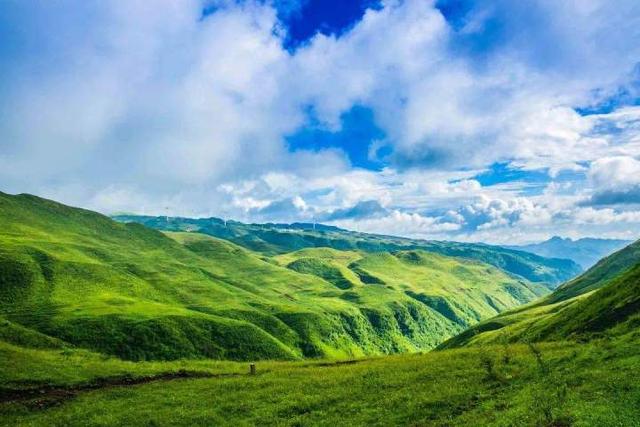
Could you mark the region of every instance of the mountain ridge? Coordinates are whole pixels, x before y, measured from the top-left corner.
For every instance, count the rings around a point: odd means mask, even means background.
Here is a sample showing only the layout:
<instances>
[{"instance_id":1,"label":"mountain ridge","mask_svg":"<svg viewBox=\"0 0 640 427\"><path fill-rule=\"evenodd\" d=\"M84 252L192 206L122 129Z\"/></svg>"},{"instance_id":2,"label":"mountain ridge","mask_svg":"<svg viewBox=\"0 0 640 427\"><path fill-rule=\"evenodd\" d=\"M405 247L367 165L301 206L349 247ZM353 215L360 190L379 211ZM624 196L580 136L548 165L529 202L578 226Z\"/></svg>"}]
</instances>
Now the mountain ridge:
<instances>
[{"instance_id":1,"label":"mountain ridge","mask_svg":"<svg viewBox=\"0 0 640 427\"><path fill-rule=\"evenodd\" d=\"M596 264L602 258L632 243L632 241L617 239L606 239L587 237L574 240L570 238L563 238L559 236L554 236L546 241L524 245L519 245L503 246L506 248L528 252L545 257L569 259L577 263L585 270Z\"/></svg>"},{"instance_id":2,"label":"mountain ridge","mask_svg":"<svg viewBox=\"0 0 640 427\"><path fill-rule=\"evenodd\" d=\"M433 241L355 232L332 226L299 223L294 227L284 224L247 224L236 221L227 221L217 218L192 218L157 216L126 216L113 216L116 221L127 222L137 222L149 227L164 231L195 231L231 241L248 249L271 256L311 247L329 247L342 250L362 250L368 252L378 252L419 249L444 255L476 259L507 271L515 276L532 282L545 283L551 289L577 275L583 270L571 260L547 258L526 252L486 244L443 241Z\"/></svg>"},{"instance_id":3,"label":"mountain ridge","mask_svg":"<svg viewBox=\"0 0 640 427\"><path fill-rule=\"evenodd\" d=\"M483 321L441 344L438 348L442 349L496 343L503 341L522 342L553 340L588 340L603 334L619 335L637 329L640 324L640 240L604 258L580 276L563 284L550 294L530 304L500 314L495 317Z\"/></svg>"}]
</instances>

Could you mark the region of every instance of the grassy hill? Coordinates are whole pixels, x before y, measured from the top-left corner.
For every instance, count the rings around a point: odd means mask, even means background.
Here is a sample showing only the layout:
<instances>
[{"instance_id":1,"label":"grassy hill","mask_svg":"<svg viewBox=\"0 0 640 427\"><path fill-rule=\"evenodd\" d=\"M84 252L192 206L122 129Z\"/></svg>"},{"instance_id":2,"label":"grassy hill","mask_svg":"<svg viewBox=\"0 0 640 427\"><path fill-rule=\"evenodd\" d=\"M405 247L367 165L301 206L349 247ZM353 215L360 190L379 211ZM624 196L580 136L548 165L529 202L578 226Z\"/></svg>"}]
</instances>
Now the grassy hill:
<instances>
[{"instance_id":1,"label":"grassy hill","mask_svg":"<svg viewBox=\"0 0 640 427\"><path fill-rule=\"evenodd\" d=\"M534 299L544 288L514 277L487 264L417 251L368 254L327 249L308 254L300 252L270 259L229 242L198 233L162 233L135 223L119 223L97 213L66 206L33 196L0 194L0 319L8 322L0 338L11 345L25 345L25 336L82 348L130 360L201 358L246 360L263 359L297 359L309 357L350 357L429 349L480 319Z\"/></svg>"},{"instance_id":2,"label":"grassy hill","mask_svg":"<svg viewBox=\"0 0 640 427\"><path fill-rule=\"evenodd\" d=\"M437 311L451 321L460 325L470 325L497 312L531 301L548 292L543 285L517 281L499 269L477 261L453 258L419 250L373 253L335 250L327 248L310 248L278 256L274 259L282 265L294 270L324 278L342 289L360 290L358 298L368 304L374 304L379 295L365 292L380 286L407 296Z\"/></svg>"},{"instance_id":3,"label":"grassy hill","mask_svg":"<svg viewBox=\"0 0 640 427\"><path fill-rule=\"evenodd\" d=\"M603 335L616 336L637 332L640 325L640 240L603 259L593 267L577 278L564 284L551 294L534 303L499 315L484 321L442 344L441 349L467 345L493 343L504 341L515 342L573 340L589 340Z\"/></svg>"},{"instance_id":4,"label":"grassy hill","mask_svg":"<svg viewBox=\"0 0 640 427\"><path fill-rule=\"evenodd\" d=\"M570 260L545 258L531 253L482 244L477 244L420 240L355 232L325 225L296 223L292 224L246 224L234 221L226 221L216 218L203 218L199 219L187 218L120 215L113 218L122 222L137 222L158 230L171 231L195 231L228 240L248 249L268 255L277 255L306 248L325 247L346 251L389 252L405 250L422 250L448 256L462 257L479 261L492 265L524 280L546 284L550 289L582 272L580 266Z\"/></svg>"},{"instance_id":5,"label":"grassy hill","mask_svg":"<svg viewBox=\"0 0 640 427\"><path fill-rule=\"evenodd\" d=\"M640 262L640 241L631 244L609 256L605 257L585 273L559 287L553 294L549 295L549 300L552 302L562 301L602 287L610 280L631 268Z\"/></svg>"}]
</instances>

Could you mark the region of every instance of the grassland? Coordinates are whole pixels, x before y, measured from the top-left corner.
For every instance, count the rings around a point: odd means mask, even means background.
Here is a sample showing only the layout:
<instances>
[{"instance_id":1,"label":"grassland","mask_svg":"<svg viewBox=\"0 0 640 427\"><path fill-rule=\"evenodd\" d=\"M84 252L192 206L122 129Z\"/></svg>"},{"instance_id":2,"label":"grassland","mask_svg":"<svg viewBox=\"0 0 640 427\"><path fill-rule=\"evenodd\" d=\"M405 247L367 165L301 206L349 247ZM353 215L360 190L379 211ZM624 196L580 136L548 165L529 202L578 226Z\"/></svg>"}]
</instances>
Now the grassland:
<instances>
[{"instance_id":1,"label":"grassland","mask_svg":"<svg viewBox=\"0 0 640 427\"><path fill-rule=\"evenodd\" d=\"M69 345L133 361L205 358L234 360L360 357L430 349L474 322L533 299L546 288L520 279L487 264L420 251L378 252L323 250L286 254L274 259L211 236L190 232L163 233L135 223L119 223L93 212L70 207L28 195L13 196L0 194L0 319L10 323L9 331L21 330ZM5 342L23 345L22 333L4 333ZM287 256L296 262L284 263Z\"/></svg>"},{"instance_id":2,"label":"grassland","mask_svg":"<svg viewBox=\"0 0 640 427\"><path fill-rule=\"evenodd\" d=\"M35 354L19 363L24 369L34 369L42 375L32 377L48 384L62 384L72 390L72 385L92 383L91 375L120 375L127 372L128 378L182 370L219 375L215 377L162 380L136 385L110 386L65 393L58 392L10 401L6 396L0 406L0 424L16 426L39 425L59 426L74 425L345 425L372 425L581 426L634 426L640 417L640 384L634 374L640 372L640 356L637 352L638 335L618 340L596 340L587 344L557 343L535 345L500 345L476 348L355 360L348 363L324 362L258 362L256 375L248 375L248 365L235 362L188 361L170 362L124 362L108 359L99 363L90 355ZM7 358L6 348L0 346L0 357ZM30 381L29 388L42 387L37 381ZM6 391L8 377L2 379Z\"/></svg>"},{"instance_id":3,"label":"grassland","mask_svg":"<svg viewBox=\"0 0 640 427\"><path fill-rule=\"evenodd\" d=\"M634 426L640 418L640 271L638 242L607 258L581 276L536 301L491 318L485 318L545 294L546 287L477 260L457 258L415 248L389 251L343 250L309 247L273 256L255 253L228 241L193 232L160 232L135 224L122 224L97 214L26 195L0 195L0 392L0 426L124 425L321 425ZM440 351L423 352L467 325L471 328L443 344ZM257 374L249 374L249 362L257 363Z\"/></svg>"},{"instance_id":4,"label":"grassland","mask_svg":"<svg viewBox=\"0 0 640 427\"><path fill-rule=\"evenodd\" d=\"M342 288L359 290L358 300L374 305L379 298L379 292L370 292L381 287L395 291L399 294L413 299L435 310L454 323L465 327L476 323L481 319L491 317L500 312L533 300L549 292L543 285L514 280L511 276L496 268L477 261L448 257L420 250L369 253L352 251L340 251L328 248L310 248L274 257L278 263L301 272L322 277Z\"/></svg>"}]
</instances>

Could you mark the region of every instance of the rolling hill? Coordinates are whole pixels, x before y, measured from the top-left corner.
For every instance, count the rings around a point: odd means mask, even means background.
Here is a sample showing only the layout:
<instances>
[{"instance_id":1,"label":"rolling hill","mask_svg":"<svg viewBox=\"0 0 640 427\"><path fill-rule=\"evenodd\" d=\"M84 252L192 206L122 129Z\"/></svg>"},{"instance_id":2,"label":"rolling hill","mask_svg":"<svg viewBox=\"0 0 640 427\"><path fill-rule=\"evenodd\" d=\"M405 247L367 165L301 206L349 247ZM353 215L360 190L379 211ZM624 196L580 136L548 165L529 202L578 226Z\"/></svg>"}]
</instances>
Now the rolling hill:
<instances>
[{"instance_id":1,"label":"rolling hill","mask_svg":"<svg viewBox=\"0 0 640 427\"><path fill-rule=\"evenodd\" d=\"M342 251L326 248L310 248L274 257L279 264L302 273L312 274L331 282L344 289L353 289L359 286L380 285L393 289L437 311L448 319L459 325L471 325L495 312L502 312L509 306L517 306L547 293L546 288L539 284L513 281L509 276L494 267L473 260L457 259L419 250L365 253ZM371 295L373 304L378 295Z\"/></svg>"},{"instance_id":2,"label":"rolling hill","mask_svg":"<svg viewBox=\"0 0 640 427\"><path fill-rule=\"evenodd\" d=\"M576 340L584 341L603 336L618 336L630 333L638 334L640 325L640 241L638 241L603 259L581 276L561 286L551 294L532 304L503 313L495 317L484 321L442 344L439 348L445 348L501 342L501 341L516 342Z\"/></svg>"},{"instance_id":3,"label":"rolling hill","mask_svg":"<svg viewBox=\"0 0 640 427\"><path fill-rule=\"evenodd\" d=\"M542 285L529 282L490 265L478 261L445 256L419 250L406 250L390 252L339 251L330 248L299 251L271 258L205 234L182 232L163 233L136 223L121 223L96 213L32 196L0 194L0 316L5 323L0 338L9 345L78 347L130 360L201 358L246 360L265 359L296 359L314 357L350 357L429 349L479 320L530 301L547 291Z\"/></svg>"},{"instance_id":4,"label":"rolling hill","mask_svg":"<svg viewBox=\"0 0 640 427\"><path fill-rule=\"evenodd\" d=\"M550 294L543 284L526 281L492 265L468 258L457 258L417 248L391 251L310 247L269 256L205 234L190 232L161 232L133 223L119 223L99 214L31 196L0 196L0 425L440 425L554 425L634 425L640 415L637 403L640 396L638 343L640 339L640 242L625 248ZM442 347L467 347L422 353L468 325L525 302L529 304L481 322ZM258 361L256 374L241 360L278 359ZM413 353L382 357L373 356L404 351Z\"/></svg>"},{"instance_id":5,"label":"rolling hill","mask_svg":"<svg viewBox=\"0 0 640 427\"><path fill-rule=\"evenodd\" d=\"M421 250L447 256L463 257L490 264L524 280L543 284L552 289L561 283L574 277L583 270L571 260L546 258L533 254L492 245L437 241L429 241L354 232L327 225L298 223L290 224L246 224L234 221L226 221L216 218L191 218L120 215L112 217L117 221L140 223L148 227L165 231L186 231L197 232L228 240L253 251L272 256L307 248L324 247L347 251L386 252L406 250Z\"/></svg>"},{"instance_id":6,"label":"rolling hill","mask_svg":"<svg viewBox=\"0 0 640 427\"><path fill-rule=\"evenodd\" d=\"M558 258L569 259L577 263L585 270L591 267L604 257L626 246L633 242L625 240L609 239L585 238L575 240L555 236L550 239L540 243L517 246L504 246L510 249L519 250L550 258Z\"/></svg>"}]
</instances>

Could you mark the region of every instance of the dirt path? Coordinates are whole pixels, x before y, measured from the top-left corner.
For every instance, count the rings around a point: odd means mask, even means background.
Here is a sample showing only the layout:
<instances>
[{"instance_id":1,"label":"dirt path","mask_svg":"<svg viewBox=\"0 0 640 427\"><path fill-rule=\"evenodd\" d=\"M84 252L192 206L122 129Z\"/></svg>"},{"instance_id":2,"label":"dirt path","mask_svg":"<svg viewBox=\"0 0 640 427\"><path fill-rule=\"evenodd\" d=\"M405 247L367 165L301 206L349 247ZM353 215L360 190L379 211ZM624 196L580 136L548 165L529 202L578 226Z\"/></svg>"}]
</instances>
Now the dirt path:
<instances>
[{"instance_id":1,"label":"dirt path","mask_svg":"<svg viewBox=\"0 0 640 427\"><path fill-rule=\"evenodd\" d=\"M247 374L233 373L225 373L215 374L203 372L183 371L138 377L124 376L106 377L98 378L89 383L85 383L67 386L42 386L34 388L24 389L16 389L0 388L0 404L4 403L19 402L33 409L43 409L60 404L67 400L74 398L79 394L85 392L113 387L131 386L155 382L194 378L212 378L242 376Z\"/></svg>"},{"instance_id":2,"label":"dirt path","mask_svg":"<svg viewBox=\"0 0 640 427\"><path fill-rule=\"evenodd\" d=\"M90 382L66 386L46 385L35 386L30 388L16 389L0 387L0 404L19 403L32 409L45 409L49 407L56 406L76 397L82 393L105 388L132 386L154 382L167 381L182 379L215 378L249 376L251 373L214 373L180 370L180 371L147 376L117 376L96 378ZM302 366L329 367L336 367L358 363L367 359L315 363Z\"/></svg>"}]
</instances>

